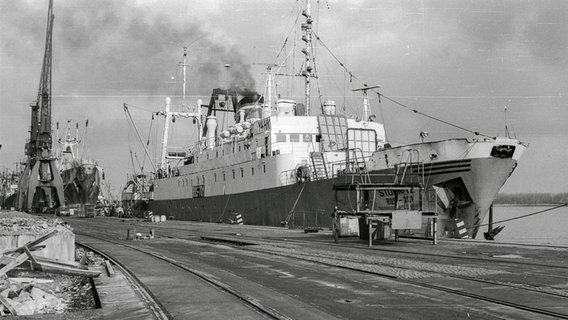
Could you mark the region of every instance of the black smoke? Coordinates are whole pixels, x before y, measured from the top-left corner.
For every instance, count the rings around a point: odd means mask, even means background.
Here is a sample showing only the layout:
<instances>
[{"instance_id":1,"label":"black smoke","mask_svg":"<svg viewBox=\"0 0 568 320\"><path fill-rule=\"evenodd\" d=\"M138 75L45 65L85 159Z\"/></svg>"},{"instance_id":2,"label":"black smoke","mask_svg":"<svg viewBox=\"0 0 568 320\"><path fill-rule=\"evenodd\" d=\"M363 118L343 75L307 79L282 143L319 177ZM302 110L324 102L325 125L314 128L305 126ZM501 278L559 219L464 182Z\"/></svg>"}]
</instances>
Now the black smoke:
<instances>
[{"instance_id":1,"label":"black smoke","mask_svg":"<svg viewBox=\"0 0 568 320\"><path fill-rule=\"evenodd\" d=\"M211 89L229 82L232 86L254 87L254 81L245 57L239 52L239 48L213 36L215 30L206 30L199 24L203 17L191 15L191 10L170 16L146 6L138 5L136 1L90 0L59 1L55 0L54 4L53 67L54 90L59 90L54 94L71 95L93 95L98 96L111 95L171 95L178 75L176 71L182 59L184 46L193 43L188 49L189 85L193 94L208 95ZM13 65L21 65L25 60L34 61L42 57L45 34L45 18L47 14L47 1L20 2L16 1L3 5L3 26L10 26L14 30L3 31L0 50L4 55L3 60ZM22 51L30 51L30 56L17 55ZM232 65L228 73L224 68L225 63ZM39 77L40 68L34 66Z\"/></svg>"}]
</instances>

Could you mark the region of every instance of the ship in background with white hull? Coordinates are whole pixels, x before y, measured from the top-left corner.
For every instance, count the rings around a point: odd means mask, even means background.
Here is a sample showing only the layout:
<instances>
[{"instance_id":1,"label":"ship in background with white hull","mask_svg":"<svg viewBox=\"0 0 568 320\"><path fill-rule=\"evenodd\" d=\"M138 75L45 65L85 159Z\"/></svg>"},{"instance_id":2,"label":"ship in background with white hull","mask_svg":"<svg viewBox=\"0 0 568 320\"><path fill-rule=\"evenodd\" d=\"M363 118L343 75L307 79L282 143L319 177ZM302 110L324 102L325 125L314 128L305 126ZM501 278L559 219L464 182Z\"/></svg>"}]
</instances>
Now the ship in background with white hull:
<instances>
[{"instance_id":1,"label":"ship in background with white hull","mask_svg":"<svg viewBox=\"0 0 568 320\"><path fill-rule=\"evenodd\" d=\"M138 210L182 220L213 222L233 222L237 213L245 224L275 226L330 227L331 221L329 215L336 208L348 212L355 212L355 197L351 191L338 196L333 186L348 179L354 184L370 181L377 183L405 183L417 178L426 191L423 201L437 213L438 232L449 237L475 237L483 220L500 189L514 170L527 145L516 139L493 137L479 135L475 138L458 138L391 147L386 138L384 126L369 111L367 95L369 91L379 94L378 87L365 85L353 90L363 92L362 116L358 119L339 114L336 101L327 100L317 106L319 115L312 115L311 82L315 77L312 41L312 20L309 3L303 12L302 39L306 44L302 52L305 58L301 75L305 83L305 100L299 102L292 99L273 98L273 76L272 69L278 64L268 65L267 89L263 95L247 89L225 88L214 89L207 104L199 100L191 112L173 111L167 98L165 111L159 112L165 119L162 155L151 176L151 184L134 205L132 189L123 191L123 199L129 199L129 206ZM195 123L199 138L195 145L182 151L168 146L169 124L173 118L190 118ZM387 192L375 199L368 199L370 205L377 203L390 204L396 196ZM429 221L424 221L422 228L410 232L424 235L429 232ZM466 234L458 230L457 221L465 224Z\"/></svg>"}]
</instances>

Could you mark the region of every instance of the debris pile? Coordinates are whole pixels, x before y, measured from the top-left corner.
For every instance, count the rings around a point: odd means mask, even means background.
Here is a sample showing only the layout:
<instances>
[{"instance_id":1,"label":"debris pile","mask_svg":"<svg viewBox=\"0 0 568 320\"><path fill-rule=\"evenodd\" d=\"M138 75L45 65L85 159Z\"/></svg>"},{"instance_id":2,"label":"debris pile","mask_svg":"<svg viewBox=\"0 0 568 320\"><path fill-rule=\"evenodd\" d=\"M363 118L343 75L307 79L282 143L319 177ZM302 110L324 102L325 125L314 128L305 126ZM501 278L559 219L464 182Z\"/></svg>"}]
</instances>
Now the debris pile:
<instances>
[{"instance_id":1,"label":"debris pile","mask_svg":"<svg viewBox=\"0 0 568 320\"><path fill-rule=\"evenodd\" d=\"M61 233L73 236L71 229L66 223L59 219L47 219L42 217L32 216L22 213L12 213L8 215L3 211L0 217L0 237L7 245L0 250L0 315L10 315L15 316L54 313L61 313L75 309L95 308L95 303L93 291L91 285L91 278L99 275L101 271L91 270L86 266L86 261L79 263L74 261L77 257L74 245L66 250L52 250L56 255L50 258L39 254L46 249L46 244L54 238L57 246L61 247L65 241L69 242L69 237L60 237ZM14 248L14 239L21 237L31 240ZM71 256L71 261L64 259L59 259L59 255L64 256ZM81 257L88 257L83 253ZM96 260L93 256L90 260Z\"/></svg>"},{"instance_id":2,"label":"debris pile","mask_svg":"<svg viewBox=\"0 0 568 320\"><path fill-rule=\"evenodd\" d=\"M54 281L47 279L21 278L8 278L4 280L0 280L0 301L2 304L2 308L0 308L0 315L10 314L13 315L27 315L51 313L62 313L66 309L67 305L63 299L57 297L52 290L46 291L39 288L35 283L49 283Z\"/></svg>"},{"instance_id":3,"label":"debris pile","mask_svg":"<svg viewBox=\"0 0 568 320\"><path fill-rule=\"evenodd\" d=\"M0 235L7 235L5 236L21 234L44 234L48 231L56 230L59 231L71 231L71 227L65 222L59 218L48 218L40 217L18 212L2 212L0 216Z\"/></svg>"},{"instance_id":4,"label":"debris pile","mask_svg":"<svg viewBox=\"0 0 568 320\"><path fill-rule=\"evenodd\" d=\"M97 307L94 297L94 293L90 279L86 277L57 274L52 274L34 271L22 270L12 270L10 278L0 280L0 312L0 316L7 315L58 314L80 310L93 309Z\"/></svg>"}]
</instances>

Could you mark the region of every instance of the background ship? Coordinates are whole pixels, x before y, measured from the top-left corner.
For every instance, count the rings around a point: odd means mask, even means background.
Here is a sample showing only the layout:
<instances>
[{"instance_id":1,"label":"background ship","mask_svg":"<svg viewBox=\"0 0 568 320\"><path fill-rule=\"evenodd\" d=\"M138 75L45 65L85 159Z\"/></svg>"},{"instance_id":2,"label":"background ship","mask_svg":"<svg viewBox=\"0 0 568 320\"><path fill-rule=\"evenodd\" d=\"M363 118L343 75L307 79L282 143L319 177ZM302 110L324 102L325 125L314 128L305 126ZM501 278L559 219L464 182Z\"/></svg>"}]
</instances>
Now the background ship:
<instances>
[{"instance_id":1,"label":"background ship","mask_svg":"<svg viewBox=\"0 0 568 320\"><path fill-rule=\"evenodd\" d=\"M20 177L22 173L23 168L17 163L14 170L9 170L7 167L4 171L0 172L0 207L4 209L9 209L17 207L17 194Z\"/></svg>"},{"instance_id":2,"label":"background ship","mask_svg":"<svg viewBox=\"0 0 568 320\"><path fill-rule=\"evenodd\" d=\"M358 117L350 118L342 115L336 101L319 99L317 115L312 115L311 81L316 78L312 41L312 18L309 6L300 14L305 18L301 25L304 58L300 75L305 81L305 100L301 102L290 99L273 99L274 83L272 69L279 64L268 64L267 89L264 96L250 90L227 87L213 90L208 105L198 101L192 112L171 110L168 98L165 111L157 113L165 118L161 157L150 180L153 184L144 190L147 194L132 207L142 212L171 216L177 219L216 222L236 221L232 215L239 214L247 224L278 226L327 227L331 225L329 215L335 208L358 215L362 206L369 211L389 210L419 202L422 209L437 212L438 230L448 237L476 237L482 221L499 190L513 171L526 146L517 139L495 137L471 131L475 138L460 138L392 147L387 141L384 127L369 111L367 93L371 92L385 99L376 86L363 85L352 90L363 92L362 111ZM177 118L192 118L199 138L196 144L183 150L168 145L170 121ZM367 183L400 185L417 184L427 192L403 196L398 191L366 193L361 199L352 191L339 194L335 191L338 184L360 185ZM425 217L422 226L413 231L428 234L430 222ZM129 190L122 195L130 200L133 193Z\"/></svg>"},{"instance_id":3,"label":"background ship","mask_svg":"<svg viewBox=\"0 0 568 320\"><path fill-rule=\"evenodd\" d=\"M58 139L58 147L57 152L58 164L63 182L64 198L66 206L75 205L95 205L99 199L99 195L101 191L101 182L104 178L104 171L96 161L85 156L88 121L86 122L82 135L79 134L79 125L75 123L75 136L72 135L72 125L70 120L69 120L62 136L59 135L59 123L57 123Z\"/></svg>"}]
</instances>

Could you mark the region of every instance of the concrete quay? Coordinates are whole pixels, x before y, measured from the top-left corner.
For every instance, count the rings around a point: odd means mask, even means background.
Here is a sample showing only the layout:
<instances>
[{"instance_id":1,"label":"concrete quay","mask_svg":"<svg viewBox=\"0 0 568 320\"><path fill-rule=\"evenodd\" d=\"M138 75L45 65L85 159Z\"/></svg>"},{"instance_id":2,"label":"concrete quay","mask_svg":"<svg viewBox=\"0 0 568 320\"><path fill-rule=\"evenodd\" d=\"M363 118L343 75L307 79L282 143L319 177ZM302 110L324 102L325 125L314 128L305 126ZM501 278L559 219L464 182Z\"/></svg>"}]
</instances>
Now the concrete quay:
<instances>
[{"instance_id":1,"label":"concrete quay","mask_svg":"<svg viewBox=\"0 0 568 320\"><path fill-rule=\"evenodd\" d=\"M266 319L266 315L242 301L248 301L274 311L277 319L454 319L458 318L481 319L545 319L568 318L568 247L527 245L494 241L441 239L435 246L429 240L408 239L374 241L373 246L368 248L368 242L357 237L342 237L336 245L329 230L306 233L302 230L255 226L156 220L152 222L104 217L87 218L65 217L65 221L78 241L104 253L132 272L142 284L143 290L134 286L118 266L111 275L100 266L101 275L93 279L101 308L72 313L41 315L43 319ZM373 275L351 271L342 267L357 268L358 261L365 261ZM134 230L142 234L154 234L154 239L127 240L127 235ZM493 302L496 298L510 301L504 305ZM38 316L24 316L17 318L34 319ZM431 290L427 285L447 290ZM475 297L490 297L486 302ZM469 295L457 295L452 293L465 292ZM156 314L151 308L163 310ZM148 303L154 297L157 304ZM548 315L537 310L548 310Z\"/></svg>"}]
</instances>

